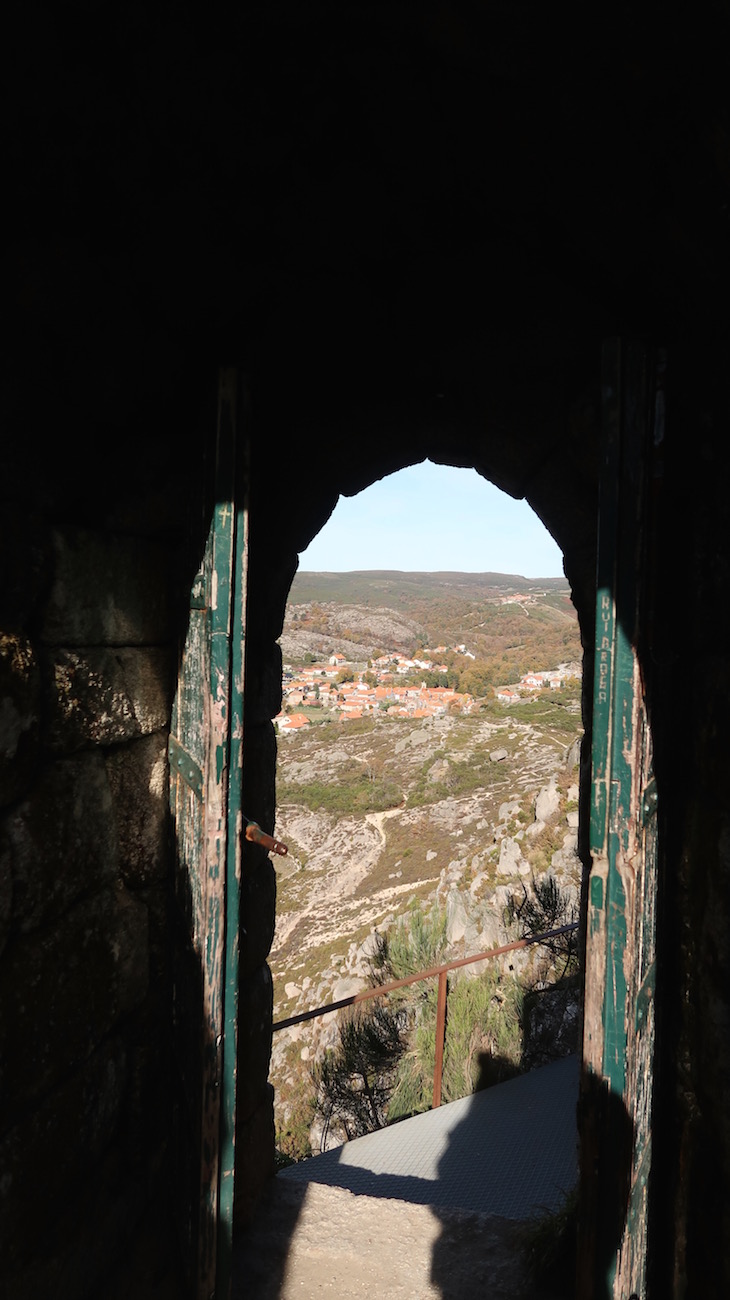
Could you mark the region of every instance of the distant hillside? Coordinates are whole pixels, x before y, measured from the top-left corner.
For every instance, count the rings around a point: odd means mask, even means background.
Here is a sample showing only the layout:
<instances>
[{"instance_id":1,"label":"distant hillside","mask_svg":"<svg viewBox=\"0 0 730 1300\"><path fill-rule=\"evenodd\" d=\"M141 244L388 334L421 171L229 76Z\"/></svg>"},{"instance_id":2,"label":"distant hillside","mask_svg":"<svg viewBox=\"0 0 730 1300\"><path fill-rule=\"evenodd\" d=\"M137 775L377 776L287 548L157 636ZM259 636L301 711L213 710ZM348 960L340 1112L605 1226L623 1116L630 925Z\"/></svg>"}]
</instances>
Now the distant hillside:
<instances>
[{"instance_id":1,"label":"distant hillside","mask_svg":"<svg viewBox=\"0 0 730 1300\"><path fill-rule=\"evenodd\" d=\"M566 578L529 579L520 575L495 573L429 572L410 572L393 570L334 572L299 571L295 576L290 595L290 603L331 602L363 606L371 605L386 606L408 616L413 602L418 603L432 599L435 594L457 594L467 600L478 600L521 592L571 592Z\"/></svg>"},{"instance_id":2,"label":"distant hillside","mask_svg":"<svg viewBox=\"0 0 730 1300\"><path fill-rule=\"evenodd\" d=\"M519 575L368 571L344 573L297 573L292 587L281 644L285 660L295 661L309 654L317 657L339 651L352 660L365 659L392 649L412 653L421 647L464 645L495 684L515 680L523 671L552 668L561 662L580 660L582 654L577 619L567 579L530 580Z\"/></svg>"}]
</instances>

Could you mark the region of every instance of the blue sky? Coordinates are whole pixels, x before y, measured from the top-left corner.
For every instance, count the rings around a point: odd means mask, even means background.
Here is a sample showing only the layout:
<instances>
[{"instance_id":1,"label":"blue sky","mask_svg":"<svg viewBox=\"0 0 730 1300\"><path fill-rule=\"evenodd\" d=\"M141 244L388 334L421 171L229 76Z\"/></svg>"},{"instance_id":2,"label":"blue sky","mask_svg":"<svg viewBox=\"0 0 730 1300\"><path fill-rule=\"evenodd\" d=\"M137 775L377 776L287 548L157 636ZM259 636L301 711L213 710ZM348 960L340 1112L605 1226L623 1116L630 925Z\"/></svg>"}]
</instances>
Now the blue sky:
<instances>
[{"instance_id":1,"label":"blue sky","mask_svg":"<svg viewBox=\"0 0 730 1300\"><path fill-rule=\"evenodd\" d=\"M388 476L352 498L341 497L330 519L300 557L300 570L339 572L374 569L512 573L531 578L563 576L561 551L527 502L514 500L469 469L439 466L427 461Z\"/></svg>"}]
</instances>

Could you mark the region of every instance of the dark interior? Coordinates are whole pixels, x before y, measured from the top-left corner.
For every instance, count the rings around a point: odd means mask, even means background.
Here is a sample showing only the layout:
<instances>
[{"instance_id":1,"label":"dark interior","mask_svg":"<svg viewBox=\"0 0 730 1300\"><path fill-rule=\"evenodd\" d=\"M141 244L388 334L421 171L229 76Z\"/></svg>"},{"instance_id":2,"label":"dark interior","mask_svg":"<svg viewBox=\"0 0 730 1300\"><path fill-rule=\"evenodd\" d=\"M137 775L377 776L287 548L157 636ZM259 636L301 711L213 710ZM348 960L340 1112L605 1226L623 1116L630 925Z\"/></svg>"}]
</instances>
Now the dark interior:
<instances>
[{"instance_id":1,"label":"dark interior","mask_svg":"<svg viewBox=\"0 0 730 1300\"><path fill-rule=\"evenodd\" d=\"M728 705L728 241L730 145L727 9L710 3L680 21L655 4L607 9L432 3L416 6L252 4L183 15L177 6L26 5L14 17L8 64L6 275L9 329L0 487L0 668L4 705L0 750L0 1024L6 1064L0 1086L0 1255L10 1297L89 1297L166 1199L177 1140L171 1105L171 985L176 941L169 910L171 851L162 786L176 665L200 543L199 489L214 440L217 367L235 364L245 377L252 462L244 800L267 830L275 823L273 718L281 700L278 637L296 560L338 501L395 469L424 460L470 467L534 508L562 548L585 643L586 725L590 731L602 342L617 335L668 351L667 434L649 625L638 630L662 809L653 1165L650 1201L651 1297L726 1294L730 1149ZM237 1210L244 1222L272 1171L267 958L274 926L275 871L264 855L249 858L244 876Z\"/></svg>"}]
</instances>

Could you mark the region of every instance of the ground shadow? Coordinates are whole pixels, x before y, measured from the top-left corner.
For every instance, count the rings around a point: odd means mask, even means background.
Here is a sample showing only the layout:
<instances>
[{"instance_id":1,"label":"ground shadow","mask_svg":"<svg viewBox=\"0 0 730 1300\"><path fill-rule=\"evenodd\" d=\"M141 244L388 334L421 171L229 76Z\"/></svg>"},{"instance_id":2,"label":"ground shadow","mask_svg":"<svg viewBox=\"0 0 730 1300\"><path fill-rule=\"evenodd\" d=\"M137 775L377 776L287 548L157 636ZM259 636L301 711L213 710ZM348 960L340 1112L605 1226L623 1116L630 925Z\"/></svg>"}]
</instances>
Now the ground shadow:
<instances>
[{"instance_id":1,"label":"ground shadow","mask_svg":"<svg viewBox=\"0 0 730 1300\"><path fill-rule=\"evenodd\" d=\"M482 1268L490 1269L489 1283L499 1295L510 1286L519 1288L513 1294L572 1296L572 1276L568 1288L552 1292L548 1278L531 1273L528 1225L548 1216L558 1217L578 1180L578 1137L576 1116L579 1068L577 1055L570 1056L522 1075L502 1086L490 1087L494 1066L490 1054L480 1055L476 1094L466 1100L470 1105L453 1130L438 1165L439 1180L453 1188L453 1201L456 1206L476 1198L497 1221L501 1231L501 1250L495 1250L495 1224L484 1224ZM442 1221L442 1231L433 1248L431 1278L444 1300L460 1300L467 1294L453 1268L454 1222L436 1206L433 1211Z\"/></svg>"},{"instance_id":2,"label":"ground shadow","mask_svg":"<svg viewBox=\"0 0 730 1300\"><path fill-rule=\"evenodd\" d=\"M611 1091L606 1081L586 1071L581 1079L580 1110L581 1150L581 1194L579 1207L576 1285L578 1296L589 1296L593 1300L612 1300L619 1251L625 1243L625 1231L630 1204L635 1128L622 1097ZM632 1294L627 1300L636 1300Z\"/></svg>"},{"instance_id":3,"label":"ground shadow","mask_svg":"<svg viewBox=\"0 0 730 1300\"><path fill-rule=\"evenodd\" d=\"M578 1059L574 1055L426 1113L415 1116L281 1171L249 1235L239 1239L235 1272L245 1272L250 1295L273 1300L281 1293L291 1241L308 1188L312 1183L341 1188L355 1195L427 1207L435 1220L431 1278L433 1289L447 1300L463 1300L478 1293L515 1298L527 1279L519 1237L523 1222L536 1207L556 1208L577 1178L577 1132L575 1115L578 1093ZM484 1060L481 1079L493 1077L495 1062Z\"/></svg>"}]
</instances>

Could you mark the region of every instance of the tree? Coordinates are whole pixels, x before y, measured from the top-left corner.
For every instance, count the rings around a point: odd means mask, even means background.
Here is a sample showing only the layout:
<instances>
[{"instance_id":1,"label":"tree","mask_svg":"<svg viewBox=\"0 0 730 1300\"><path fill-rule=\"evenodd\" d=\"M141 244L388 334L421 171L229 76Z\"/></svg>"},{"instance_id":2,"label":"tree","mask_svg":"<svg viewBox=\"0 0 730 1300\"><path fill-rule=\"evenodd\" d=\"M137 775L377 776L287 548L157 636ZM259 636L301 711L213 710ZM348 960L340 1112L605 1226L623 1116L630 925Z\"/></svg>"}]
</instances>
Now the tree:
<instances>
[{"instance_id":1,"label":"tree","mask_svg":"<svg viewBox=\"0 0 730 1300\"><path fill-rule=\"evenodd\" d=\"M339 1126L348 1140L385 1126L388 1102L392 1088L393 1077L397 1064L405 1049L406 1041L402 1035L399 1014L380 999L352 1007L340 1019L338 1030L339 1041L335 1047L327 1050L322 1060L312 1071L316 1092L317 1111L323 1116L325 1138L333 1124Z\"/></svg>"},{"instance_id":2,"label":"tree","mask_svg":"<svg viewBox=\"0 0 730 1300\"><path fill-rule=\"evenodd\" d=\"M487 661L479 659L461 674L460 683L460 690L477 698L482 698L490 693L494 678L494 671L491 665Z\"/></svg>"}]
</instances>

